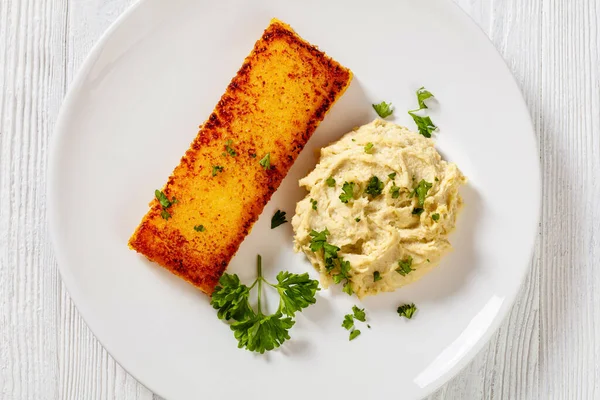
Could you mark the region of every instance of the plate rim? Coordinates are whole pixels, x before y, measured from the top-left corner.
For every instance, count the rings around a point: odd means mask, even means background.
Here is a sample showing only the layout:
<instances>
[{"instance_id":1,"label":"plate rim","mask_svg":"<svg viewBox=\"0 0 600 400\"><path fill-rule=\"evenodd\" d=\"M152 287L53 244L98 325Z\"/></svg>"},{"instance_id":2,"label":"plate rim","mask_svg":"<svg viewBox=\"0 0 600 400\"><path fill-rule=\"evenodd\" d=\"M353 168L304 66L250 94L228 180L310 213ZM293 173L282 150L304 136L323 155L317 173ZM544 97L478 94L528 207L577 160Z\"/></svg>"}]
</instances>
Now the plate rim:
<instances>
[{"instance_id":1,"label":"plate rim","mask_svg":"<svg viewBox=\"0 0 600 400\"><path fill-rule=\"evenodd\" d=\"M46 207L48 215L48 233L58 268L64 287L81 318L94 337L106 350L116 363L135 379L139 383L155 394L164 397L162 393L154 389L152 382L144 382L133 372L124 366L120 359L95 333L88 321L88 315L82 311L77 295L73 296L75 284L64 267L64 259L58 246L56 229L58 225L56 207L57 190L54 177L59 170L57 153L66 131L75 99L79 93L96 60L109 42L114 33L122 26L145 4L151 0L137 0L123 11L99 37L88 52L69 85L59 110L48 148L48 168L46 176ZM530 193L536 197L531 200L537 210L532 230L529 237L533 237L527 265L514 277L519 283L507 290L507 294L494 319L476 343L451 367L428 385L422 388L425 396L430 396L466 368L489 342L509 316L533 264L542 210L542 172L539 158L536 156L535 190ZM467 12L452 0L438 0L454 8L465 21L477 29L494 51L495 55L502 63L502 67L510 78L514 87L519 94L520 107L527 111L527 128L533 137L534 149L538 155L540 148L530 110L523 96L523 92L507 62L487 34Z\"/></svg>"}]
</instances>

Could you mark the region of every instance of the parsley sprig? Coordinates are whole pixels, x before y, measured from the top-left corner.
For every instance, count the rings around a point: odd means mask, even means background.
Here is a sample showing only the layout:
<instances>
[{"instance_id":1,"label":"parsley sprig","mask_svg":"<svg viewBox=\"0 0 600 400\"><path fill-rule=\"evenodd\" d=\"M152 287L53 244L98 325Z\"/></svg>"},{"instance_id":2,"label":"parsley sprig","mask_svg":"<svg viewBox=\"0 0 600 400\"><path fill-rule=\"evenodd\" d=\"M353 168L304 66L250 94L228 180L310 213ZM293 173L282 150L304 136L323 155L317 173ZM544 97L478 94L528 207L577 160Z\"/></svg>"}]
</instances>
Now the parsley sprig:
<instances>
[{"instance_id":1,"label":"parsley sprig","mask_svg":"<svg viewBox=\"0 0 600 400\"><path fill-rule=\"evenodd\" d=\"M384 101L380 102L382 103L376 104L372 104L372 106L376 112L381 118L385 118L393 114L394 108L393 110L392 103L387 103Z\"/></svg>"},{"instance_id":2,"label":"parsley sprig","mask_svg":"<svg viewBox=\"0 0 600 400\"><path fill-rule=\"evenodd\" d=\"M408 111L408 114L412 117L418 128L420 134L430 139L432 133L437 130L437 126L434 124L429 116L422 115L417 112L428 108L424 101L435 96L423 87L420 87L416 92L419 108L415 110Z\"/></svg>"},{"instance_id":3,"label":"parsley sprig","mask_svg":"<svg viewBox=\"0 0 600 400\"><path fill-rule=\"evenodd\" d=\"M307 273L298 275L283 271L276 276L277 284L270 283L262 277L262 260L260 255L257 255L257 277L250 287L241 283L237 275L224 273L212 295L211 304L217 310L217 315L219 319L236 321L231 323L230 327L238 341L238 348L245 348L250 351L261 353L280 347L285 341L290 339L289 331L295 323L293 319L296 313L316 302L315 296L318 289L318 281L310 279ZM262 311L262 287L263 283L276 289L280 297L279 307L275 313L266 316ZM249 292L257 285L257 312L252 308L249 302Z\"/></svg>"},{"instance_id":4,"label":"parsley sprig","mask_svg":"<svg viewBox=\"0 0 600 400\"><path fill-rule=\"evenodd\" d=\"M178 202L176 198L174 196L172 200L167 199L169 198L164 194L164 192L159 190L155 190L155 197L158 201L160 204L162 209L161 213L161 217L166 220L168 220L171 216L171 214L166 210L169 208L174 204Z\"/></svg>"}]
</instances>

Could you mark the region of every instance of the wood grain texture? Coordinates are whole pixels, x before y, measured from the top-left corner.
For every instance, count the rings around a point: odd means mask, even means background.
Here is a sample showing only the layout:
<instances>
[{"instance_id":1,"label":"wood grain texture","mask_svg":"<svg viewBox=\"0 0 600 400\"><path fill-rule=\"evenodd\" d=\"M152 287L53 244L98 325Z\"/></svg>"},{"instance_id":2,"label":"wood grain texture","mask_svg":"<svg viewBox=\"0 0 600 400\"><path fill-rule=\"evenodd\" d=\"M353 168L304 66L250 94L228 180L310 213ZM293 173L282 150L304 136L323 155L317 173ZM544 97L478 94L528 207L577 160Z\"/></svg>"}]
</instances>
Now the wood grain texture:
<instances>
[{"instance_id":1,"label":"wood grain texture","mask_svg":"<svg viewBox=\"0 0 600 400\"><path fill-rule=\"evenodd\" d=\"M505 59L522 90L532 116L539 145L543 187L540 232L530 273L510 314L492 340L464 370L429 399L600 399L600 307L600 223L600 0L455 0L482 28ZM111 399L160 400L119 367L100 345L79 316L60 280L48 238L45 206L47 146L66 87L96 40L133 0L0 0L0 400L61 399Z\"/></svg>"}]
</instances>

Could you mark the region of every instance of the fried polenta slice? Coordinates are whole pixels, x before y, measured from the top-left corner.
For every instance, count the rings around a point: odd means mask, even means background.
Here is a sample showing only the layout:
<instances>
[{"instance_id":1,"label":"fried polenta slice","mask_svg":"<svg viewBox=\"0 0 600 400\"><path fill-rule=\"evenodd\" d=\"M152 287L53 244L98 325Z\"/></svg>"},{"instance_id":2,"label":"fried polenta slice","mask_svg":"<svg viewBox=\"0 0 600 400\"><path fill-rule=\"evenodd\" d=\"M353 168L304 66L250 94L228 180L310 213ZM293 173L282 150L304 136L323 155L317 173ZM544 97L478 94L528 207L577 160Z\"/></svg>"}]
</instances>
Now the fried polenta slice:
<instances>
[{"instance_id":1,"label":"fried polenta slice","mask_svg":"<svg viewBox=\"0 0 600 400\"><path fill-rule=\"evenodd\" d=\"M131 248L191 283L210 295L231 259L303 148L332 105L344 92L353 78L350 71L301 38L286 23L273 19L227 88L210 117L201 127L196 137L162 190L169 200L176 199L173 205L153 199L147 213L129 241Z\"/></svg>"}]
</instances>

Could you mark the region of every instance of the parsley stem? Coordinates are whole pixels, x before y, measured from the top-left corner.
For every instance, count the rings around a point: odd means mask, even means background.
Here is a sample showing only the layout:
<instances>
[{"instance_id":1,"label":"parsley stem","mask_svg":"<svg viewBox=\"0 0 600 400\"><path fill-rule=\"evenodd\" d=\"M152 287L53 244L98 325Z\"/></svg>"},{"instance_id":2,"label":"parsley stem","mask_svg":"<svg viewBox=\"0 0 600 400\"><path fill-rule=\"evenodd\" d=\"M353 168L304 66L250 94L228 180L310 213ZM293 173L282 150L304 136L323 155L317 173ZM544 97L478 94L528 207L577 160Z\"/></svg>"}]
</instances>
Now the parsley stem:
<instances>
[{"instance_id":1,"label":"parsley stem","mask_svg":"<svg viewBox=\"0 0 600 400\"><path fill-rule=\"evenodd\" d=\"M262 282L263 281L262 274L262 259L261 255L257 255L257 277L258 285L257 292L258 290L257 302L258 314L263 316L261 306Z\"/></svg>"}]
</instances>

